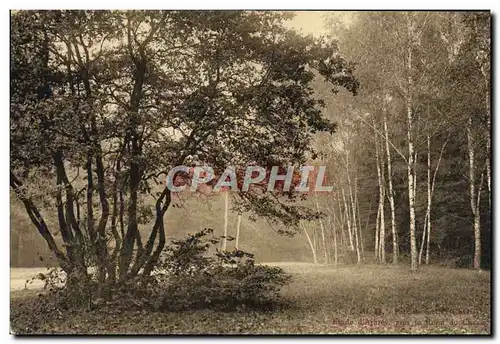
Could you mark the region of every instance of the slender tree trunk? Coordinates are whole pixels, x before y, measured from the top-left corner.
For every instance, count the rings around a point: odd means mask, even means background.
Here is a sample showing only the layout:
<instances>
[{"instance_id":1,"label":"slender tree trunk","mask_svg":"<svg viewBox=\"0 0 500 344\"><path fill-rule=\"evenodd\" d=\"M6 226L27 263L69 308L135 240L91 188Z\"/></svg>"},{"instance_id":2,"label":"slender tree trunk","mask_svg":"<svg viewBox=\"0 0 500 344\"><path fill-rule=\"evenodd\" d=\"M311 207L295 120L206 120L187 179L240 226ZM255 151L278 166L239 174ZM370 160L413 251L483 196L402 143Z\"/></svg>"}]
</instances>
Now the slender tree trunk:
<instances>
[{"instance_id":1,"label":"slender tree trunk","mask_svg":"<svg viewBox=\"0 0 500 344\"><path fill-rule=\"evenodd\" d=\"M349 154L347 151L346 162L346 171L348 182L349 194L349 198L351 206L352 222L351 220L352 225L352 229L354 236L356 253L357 255L357 262L359 263L361 262L361 258L359 244L358 231L357 227L356 210L355 203L353 195L352 185L350 176L349 165Z\"/></svg>"},{"instance_id":2,"label":"slender tree trunk","mask_svg":"<svg viewBox=\"0 0 500 344\"><path fill-rule=\"evenodd\" d=\"M224 194L225 207L224 210L224 235L222 243L222 251L226 251L227 249L227 244L228 224L228 219L229 199L229 191L227 190Z\"/></svg>"},{"instance_id":3,"label":"slender tree trunk","mask_svg":"<svg viewBox=\"0 0 500 344\"><path fill-rule=\"evenodd\" d=\"M349 239L349 246L352 251L354 251L354 246L352 233L350 217L350 213L349 209L345 195L344 189L342 187L342 195L344 204L345 214L345 218L347 222L348 235Z\"/></svg>"},{"instance_id":4,"label":"slender tree trunk","mask_svg":"<svg viewBox=\"0 0 500 344\"><path fill-rule=\"evenodd\" d=\"M399 251L398 238L396 226L395 211L395 207L393 186L392 179L392 169L391 154L389 144L388 132L387 119L386 109L384 107L384 121L385 141L387 161L388 182L389 192L389 200L391 212L391 228L392 232L393 254L393 264L397 264L398 262Z\"/></svg>"},{"instance_id":5,"label":"slender tree trunk","mask_svg":"<svg viewBox=\"0 0 500 344\"><path fill-rule=\"evenodd\" d=\"M426 260L426 264L429 264L429 256L430 236L432 223L431 218L431 214L433 185L431 185L431 162L430 153L431 155L430 147L431 141L429 133L427 136L427 241ZM439 167L439 164L436 168L436 174ZM441 159L441 155L440 157L439 159Z\"/></svg>"},{"instance_id":6,"label":"slender tree trunk","mask_svg":"<svg viewBox=\"0 0 500 344\"><path fill-rule=\"evenodd\" d=\"M368 233L370 221L372 208L372 198L370 198L369 207L368 215L366 220L365 227L365 233Z\"/></svg>"},{"instance_id":7,"label":"slender tree trunk","mask_svg":"<svg viewBox=\"0 0 500 344\"><path fill-rule=\"evenodd\" d=\"M376 161L377 173L379 188L379 198L378 217L377 215L379 225L377 229L378 234L378 238L376 240L376 253L378 258L381 262L385 263L385 216L384 212L385 194L385 184L383 175L384 167L384 162L381 156L379 148L379 144L377 139L375 139L376 157Z\"/></svg>"},{"instance_id":8,"label":"slender tree trunk","mask_svg":"<svg viewBox=\"0 0 500 344\"><path fill-rule=\"evenodd\" d=\"M358 188L357 177L356 175L355 190L355 202L357 211L357 215L359 232L359 236L361 252L362 259L364 259L364 237L362 233L362 226L361 221L359 204L358 195Z\"/></svg>"},{"instance_id":9,"label":"slender tree trunk","mask_svg":"<svg viewBox=\"0 0 500 344\"><path fill-rule=\"evenodd\" d=\"M476 167L475 162L475 157L474 144L472 134L472 118L473 117L469 116L467 128L468 153L469 157L469 181L470 201L471 209L474 219L474 227L473 225L474 233L474 269L480 269L481 261L481 244L480 221L479 202L476 203L475 176L475 171Z\"/></svg>"},{"instance_id":10,"label":"slender tree trunk","mask_svg":"<svg viewBox=\"0 0 500 344\"><path fill-rule=\"evenodd\" d=\"M425 244L426 233L427 234L427 240L429 240L429 236L427 233L430 233L431 227L431 197L432 193L431 178L431 154L430 147L431 141L430 134L427 134L427 206L426 211L424 228L422 236L421 248L419 254L419 265L423 264L422 263L422 258L423 248ZM428 264L427 258L425 263Z\"/></svg>"},{"instance_id":11,"label":"slender tree trunk","mask_svg":"<svg viewBox=\"0 0 500 344\"><path fill-rule=\"evenodd\" d=\"M323 222L320 218L319 221L321 231L322 241L324 256L324 263L327 264L328 264L328 255L326 242L325 238L325 234ZM317 193L315 193L315 199L317 211L319 214L320 210L317 195Z\"/></svg>"},{"instance_id":12,"label":"slender tree trunk","mask_svg":"<svg viewBox=\"0 0 500 344\"><path fill-rule=\"evenodd\" d=\"M317 258L316 251L309 235L303 222L301 222L301 225L305 234L312 252L313 258L314 265L318 263Z\"/></svg>"},{"instance_id":13,"label":"slender tree trunk","mask_svg":"<svg viewBox=\"0 0 500 344\"><path fill-rule=\"evenodd\" d=\"M338 263L338 255L337 240L337 236L336 229L334 225L332 226L331 220L331 216L329 216L329 225L333 233L334 247L334 262L336 266ZM335 213L333 213L334 217L336 216Z\"/></svg>"},{"instance_id":14,"label":"slender tree trunk","mask_svg":"<svg viewBox=\"0 0 500 344\"><path fill-rule=\"evenodd\" d=\"M486 150L487 154L486 161L486 172L487 180L488 198L489 210L491 213L491 196L492 198L491 191L491 169L490 165L491 159L491 117L489 109L490 104L489 95L489 91L488 91L486 96L487 116L487 129L488 131L486 144L487 148ZM488 84L489 86L489 81Z\"/></svg>"},{"instance_id":15,"label":"slender tree trunk","mask_svg":"<svg viewBox=\"0 0 500 344\"><path fill-rule=\"evenodd\" d=\"M436 183L436 179L437 175L445 148L449 139L449 133L446 140L443 144L441 148L440 153L435 170L432 178L432 182L430 188L430 199L428 195L428 208L427 229L426 252L426 261L425 259L426 264L430 264L430 250L431 232L432 226L431 217L432 197L434 193ZM428 153L430 157L430 138L428 144ZM430 170L430 162L428 159L428 167ZM429 180L428 183L429 185Z\"/></svg>"},{"instance_id":16,"label":"slender tree trunk","mask_svg":"<svg viewBox=\"0 0 500 344\"><path fill-rule=\"evenodd\" d=\"M384 173L385 169L385 164L384 157L382 156L380 157L381 163L381 204L380 227L380 236L379 245L380 255L380 259L382 263L386 263L385 250L386 252L385 245L386 238L385 207L386 190Z\"/></svg>"},{"instance_id":17,"label":"slender tree trunk","mask_svg":"<svg viewBox=\"0 0 500 344\"><path fill-rule=\"evenodd\" d=\"M375 242L374 246L375 258L377 262L379 259L379 248L380 228L380 220L381 206L379 201L377 212L376 222L375 235Z\"/></svg>"},{"instance_id":18,"label":"slender tree trunk","mask_svg":"<svg viewBox=\"0 0 500 344\"><path fill-rule=\"evenodd\" d=\"M431 223L429 219L428 218L427 227L427 232L426 249L426 253L425 264L430 264L430 250L431 232ZM429 211L429 215L430 217L430 213Z\"/></svg>"},{"instance_id":19,"label":"slender tree trunk","mask_svg":"<svg viewBox=\"0 0 500 344\"><path fill-rule=\"evenodd\" d=\"M413 102L412 91L413 85L412 72L412 54L413 26L408 13L406 13L407 19L408 40L407 53L407 80L408 86L406 99L407 97L407 126L408 148L408 159L407 163L408 179L408 190L410 225L410 236L411 258L411 270L416 271L418 267L416 237L415 204L415 197L414 160L414 146L412 134L413 126Z\"/></svg>"},{"instance_id":20,"label":"slender tree trunk","mask_svg":"<svg viewBox=\"0 0 500 344\"><path fill-rule=\"evenodd\" d=\"M356 248L357 258L357 262L358 264L361 263L361 257L359 245L358 231L356 228L354 233L355 237Z\"/></svg>"},{"instance_id":21,"label":"slender tree trunk","mask_svg":"<svg viewBox=\"0 0 500 344\"><path fill-rule=\"evenodd\" d=\"M426 213L424 221L424 225L422 233L422 237L420 249L419 253L418 264L421 265L422 263L422 257L424 246L425 246L427 229L428 223L427 218L428 220L428 214L426 210Z\"/></svg>"},{"instance_id":22,"label":"slender tree trunk","mask_svg":"<svg viewBox=\"0 0 500 344\"><path fill-rule=\"evenodd\" d=\"M482 252L481 247L481 237L480 208L480 204L484 175L483 171L480 178L480 182L477 193L476 211L476 215L474 218L474 222L475 244L474 267L476 269L481 270L481 256Z\"/></svg>"},{"instance_id":23,"label":"slender tree trunk","mask_svg":"<svg viewBox=\"0 0 500 344\"><path fill-rule=\"evenodd\" d=\"M484 77L485 85L485 101L487 130L486 147L487 156L486 159L486 173L488 194L488 198L489 212L491 212L491 175L491 127L490 92L492 88L490 77L490 73L491 69L489 61L487 61L486 64L481 67L481 70Z\"/></svg>"},{"instance_id":24,"label":"slender tree trunk","mask_svg":"<svg viewBox=\"0 0 500 344\"><path fill-rule=\"evenodd\" d=\"M347 245L347 240L345 232L345 219L342 208L342 204L340 199L341 198L337 196L337 202L339 214L339 219L338 217L340 232L340 245Z\"/></svg>"},{"instance_id":25,"label":"slender tree trunk","mask_svg":"<svg viewBox=\"0 0 500 344\"><path fill-rule=\"evenodd\" d=\"M311 226L312 232L311 236L312 240L313 246L316 252L317 252L317 248L318 248L316 240L316 230L315 226Z\"/></svg>"},{"instance_id":26,"label":"slender tree trunk","mask_svg":"<svg viewBox=\"0 0 500 344\"><path fill-rule=\"evenodd\" d=\"M242 214L238 214L237 227L236 237L235 246L236 250L240 249L239 248L239 241L240 229L242 218Z\"/></svg>"}]
</instances>

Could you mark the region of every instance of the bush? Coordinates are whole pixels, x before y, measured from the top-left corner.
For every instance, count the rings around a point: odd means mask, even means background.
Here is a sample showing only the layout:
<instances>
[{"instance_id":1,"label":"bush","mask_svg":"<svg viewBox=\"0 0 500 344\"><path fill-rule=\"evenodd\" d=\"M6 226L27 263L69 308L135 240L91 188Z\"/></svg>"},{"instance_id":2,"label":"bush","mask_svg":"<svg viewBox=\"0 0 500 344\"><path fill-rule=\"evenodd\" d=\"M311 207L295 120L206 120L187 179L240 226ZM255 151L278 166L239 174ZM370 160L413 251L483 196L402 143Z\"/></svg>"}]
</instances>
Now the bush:
<instances>
[{"instance_id":1,"label":"bush","mask_svg":"<svg viewBox=\"0 0 500 344\"><path fill-rule=\"evenodd\" d=\"M289 282L290 278L281 268L256 265L253 255L240 250L217 252L210 257L207 252L211 245L219 244L220 238L207 238L208 235L213 233L211 229L206 229L183 240L173 242L167 249L166 259L158 268L156 275L165 287L162 293L158 307L163 310L177 310L203 308L210 308L230 310L242 307L256 307L260 308L274 306L279 300L279 292L282 286Z\"/></svg>"},{"instance_id":2,"label":"bush","mask_svg":"<svg viewBox=\"0 0 500 344\"><path fill-rule=\"evenodd\" d=\"M83 276L67 276L58 269L51 269L45 274L41 274L38 278L44 280L47 293L41 296L37 305L41 313L62 312L80 308L92 309L105 307L116 310L147 309L171 311L206 308L230 310L242 307L270 307L277 304L281 287L290 281L290 277L281 268L255 265L254 255L238 250L223 252L217 250L215 254L209 254L210 247L219 243L221 239L212 237L213 230L205 229L193 235L189 235L186 239L174 241L167 246L160 262L151 276L139 275L135 278L122 283L109 286L99 284L94 273Z\"/></svg>"}]
</instances>

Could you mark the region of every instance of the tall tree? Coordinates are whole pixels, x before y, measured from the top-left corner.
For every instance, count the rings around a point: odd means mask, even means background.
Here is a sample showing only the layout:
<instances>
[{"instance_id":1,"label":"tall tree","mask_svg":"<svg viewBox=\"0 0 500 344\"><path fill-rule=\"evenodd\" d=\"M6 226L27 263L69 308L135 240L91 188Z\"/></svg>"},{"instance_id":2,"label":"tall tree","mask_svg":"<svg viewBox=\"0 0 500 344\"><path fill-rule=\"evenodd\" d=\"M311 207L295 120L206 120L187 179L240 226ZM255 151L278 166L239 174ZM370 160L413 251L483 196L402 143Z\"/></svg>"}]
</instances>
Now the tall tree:
<instances>
[{"instance_id":1,"label":"tall tree","mask_svg":"<svg viewBox=\"0 0 500 344\"><path fill-rule=\"evenodd\" d=\"M311 84L315 77L314 71L336 89L345 88L355 94L359 84L353 76L353 66L340 55L335 45L327 45L310 37L303 37L285 28L283 24L292 14L277 12L231 11L20 11L12 14L11 97L11 186L23 203L32 222L43 237L63 268L71 276L79 270L81 280L88 277L86 266L96 264L101 285L113 285L152 271L166 243L164 220L167 209L180 198L166 184L183 187L184 174L167 175L172 167L182 165L209 165L220 172L230 165L238 168L251 162L262 166L303 164L311 153L310 139L314 132L333 131L336 127L321 115L323 103L314 97ZM272 193L241 193L243 206L256 214L294 226L301 218L313 218L314 212L294 205ZM58 245L40 210L40 198L49 198L59 219L58 227L65 245ZM41 178L52 181L50 189L38 190L33 187Z\"/></svg>"}]
</instances>

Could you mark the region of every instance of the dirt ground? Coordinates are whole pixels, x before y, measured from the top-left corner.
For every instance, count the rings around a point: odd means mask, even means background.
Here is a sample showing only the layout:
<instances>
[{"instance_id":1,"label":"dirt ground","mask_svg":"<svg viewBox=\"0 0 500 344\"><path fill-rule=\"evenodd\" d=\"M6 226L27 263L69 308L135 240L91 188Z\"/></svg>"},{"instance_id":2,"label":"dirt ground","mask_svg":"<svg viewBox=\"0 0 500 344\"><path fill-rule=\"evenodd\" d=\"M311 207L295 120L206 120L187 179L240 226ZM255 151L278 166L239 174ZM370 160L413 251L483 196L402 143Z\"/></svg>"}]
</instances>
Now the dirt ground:
<instances>
[{"instance_id":1,"label":"dirt ground","mask_svg":"<svg viewBox=\"0 0 500 344\"><path fill-rule=\"evenodd\" d=\"M46 273L48 269L44 268L10 268L10 287L11 291L15 291L27 289L38 289L43 288L44 284L42 280L35 278L41 273Z\"/></svg>"}]
</instances>

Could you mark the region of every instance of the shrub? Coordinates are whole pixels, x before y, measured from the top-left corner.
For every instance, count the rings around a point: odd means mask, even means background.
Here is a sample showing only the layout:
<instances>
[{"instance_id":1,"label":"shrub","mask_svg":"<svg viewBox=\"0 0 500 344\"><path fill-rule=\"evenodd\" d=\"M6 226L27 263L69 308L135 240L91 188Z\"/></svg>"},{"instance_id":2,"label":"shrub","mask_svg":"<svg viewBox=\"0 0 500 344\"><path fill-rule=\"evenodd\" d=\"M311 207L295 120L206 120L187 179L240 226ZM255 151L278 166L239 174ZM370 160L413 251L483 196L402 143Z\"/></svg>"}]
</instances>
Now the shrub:
<instances>
[{"instance_id":1,"label":"shrub","mask_svg":"<svg viewBox=\"0 0 500 344\"><path fill-rule=\"evenodd\" d=\"M214 238L212 229L205 229L182 240L173 241L166 249L152 276L139 275L134 279L110 286L100 285L94 273L83 276L67 276L59 269L50 269L47 274L42 274L38 277L45 281L45 288L48 292L40 298L38 305L41 312L64 311L81 308L93 309L105 306L111 309L150 309L172 311L206 308L230 310L241 307L271 307L279 301L279 292L282 286L289 282L290 278L281 268L264 266L255 263L254 255L240 250L226 251L217 251L213 254L209 254L210 247L219 243L221 238Z\"/></svg>"},{"instance_id":2,"label":"shrub","mask_svg":"<svg viewBox=\"0 0 500 344\"><path fill-rule=\"evenodd\" d=\"M208 234L213 234L212 230L206 229L183 240L175 241L168 247L165 261L159 267L157 274L158 278L164 283L165 287L161 296L161 301L158 306L163 310L178 310L198 308L211 308L229 310L241 307L269 307L279 302L279 292L282 286L289 282L290 278L281 268L264 266L255 264L254 255L240 250L226 251L217 251L214 255L208 256L207 252L211 245L219 244L220 238L207 238Z\"/></svg>"}]
</instances>

